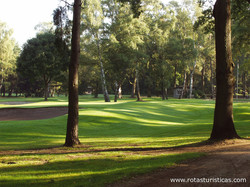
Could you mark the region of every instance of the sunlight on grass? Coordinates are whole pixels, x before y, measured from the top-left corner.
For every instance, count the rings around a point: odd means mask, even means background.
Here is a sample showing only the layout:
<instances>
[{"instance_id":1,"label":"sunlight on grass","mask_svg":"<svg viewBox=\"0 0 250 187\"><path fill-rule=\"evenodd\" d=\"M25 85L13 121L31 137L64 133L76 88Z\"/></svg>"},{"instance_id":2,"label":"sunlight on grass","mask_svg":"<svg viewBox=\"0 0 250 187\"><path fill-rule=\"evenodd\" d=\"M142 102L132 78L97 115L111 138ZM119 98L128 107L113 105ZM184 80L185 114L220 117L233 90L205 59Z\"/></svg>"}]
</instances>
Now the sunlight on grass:
<instances>
[{"instance_id":1,"label":"sunlight on grass","mask_svg":"<svg viewBox=\"0 0 250 187\"><path fill-rule=\"evenodd\" d=\"M79 111L79 134L80 140L93 148L98 147L105 146L106 140L111 139L108 146L115 147L152 146L162 147L178 145L202 141L208 138L212 129L214 101L190 100L181 100L171 99L167 101L160 101L158 98L146 99L146 102L135 102L130 99L124 99L116 103L106 103L101 99L94 99L88 96L85 97L81 96L80 101L82 107ZM42 148L59 146L64 143L65 138L67 115L59 117L45 120L25 121L16 121L0 122L0 141L1 139L0 149L4 150L9 149L19 149ZM241 136L248 136L249 132L247 125L249 122L249 103L236 103L234 111L236 126L239 130ZM67 104L65 97L59 97L57 102L57 98L53 98L53 100L46 102L41 101L36 103L31 103L24 107L62 106ZM189 142L188 137L192 137L192 141ZM99 140L99 138L103 140L102 144ZM5 106L11 107L9 104ZM23 105L18 106L23 108ZM121 140L116 139L121 137Z\"/></svg>"},{"instance_id":2,"label":"sunlight on grass","mask_svg":"<svg viewBox=\"0 0 250 187\"><path fill-rule=\"evenodd\" d=\"M86 138L82 137L80 142L84 145L89 146L88 148L89 150L94 149L104 149L102 150L109 148L111 149L116 148L164 148L176 146L185 145L199 142L205 140L209 138L209 136L201 137L185 137L178 136L174 137L170 137L160 138L151 137L125 138L93 138Z\"/></svg>"},{"instance_id":3,"label":"sunlight on grass","mask_svg":"<svg viewBox=\"0 0 250 187\"><path fill-rule=\"evenodd\" d=\"M28 121L0 121L0 151L32 149L54 148L60 151L69 150L78 150L83 153L53 154L38 154L0 155L0 186L99 186L104 186L113 181L138 174L148 172L161 167L170 166L186 159L197 157L203 155L198 153L178 154L173 155L157 153L153 151L150 155L145 154L139 151L141 149L163 149L171 147L180 146L200 142L208 139L212 130L214 107L214 101L207 100L183 99L185 100L171 99L162 102L159 98L145 98L143 102L137 102L130 98L125 98L116 103L105 103L102 98L95 99L90 96L79 96L79 102L80 107L79 114L79 137L82 144L82 148L69 148L61 147L64 143L65 139L67 120L67 115L49 119ZM234 103L234 116L236 129L240 136L245 137L249 137L250 133L249 123L250 117L250 103ZM45 102L41 99L35 98L17 98L13 99L7 98L0 98L0 102L9 101L25 101L36 102L22 105L4 105L0 104L4 108L12 107L30 108L62 106L67 106L67 97L60 97L58 98L49 98L49 101Z\"/></svg>"},{"instance_id":4,"label":"sunlight on grass","mask_svg":"<svg viewBox=\"0 0 250 187\"><path fill-rule=\"evenodd\" d=\"M124 177L128 177L133 175L152 171L160 167L169 167L183 160L198 157L204 154L196 153L175 154L143 155L133 154L132 152L128 153L122 152L103 152L99 153L91 153L87 154L81 153L72 154L42 155L0 156L0 173L1 171L0 185L7 186L20 185L57 186L63 185L64 186L103 186L109 183L111 183ZM6 164L11 161L16 163L11 165Z\"/></svg>"}]
</instances>

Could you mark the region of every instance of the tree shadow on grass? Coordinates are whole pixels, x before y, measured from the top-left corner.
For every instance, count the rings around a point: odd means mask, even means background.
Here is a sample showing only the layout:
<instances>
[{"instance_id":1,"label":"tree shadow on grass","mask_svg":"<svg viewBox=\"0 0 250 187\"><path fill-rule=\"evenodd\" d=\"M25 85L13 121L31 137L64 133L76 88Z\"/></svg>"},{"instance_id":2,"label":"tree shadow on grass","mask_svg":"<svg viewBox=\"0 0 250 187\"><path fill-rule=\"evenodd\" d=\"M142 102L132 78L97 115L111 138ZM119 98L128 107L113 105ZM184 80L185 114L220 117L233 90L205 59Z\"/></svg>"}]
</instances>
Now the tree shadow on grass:
<instances>
[{"instance_id":1,"label":"tree shadow on grass","mask_svg":"<svg viewBox=\"0 0 250 187\"><path fill-rule=\"evenodd\" d=\"M49 162L44 163L40 165L17 166L5 167L1 168L0 172L3 177L0 180L0 186L94 186L103 186L125 177L128 177L137 174L145 173L164 166L170 166L183 160L201 156L201 154L192 154L189 153L185 154L167 155L155 157L145 157L124 159L121 155L114 155L109 158L93 158L84 159L78 158L73 160Z\"/></svg>"},{"instance_id":2,"label":"tree shadow on grass","mask_svg":"<svg viewBox=\"0 0 250 187\"><path fill-rule=\"evenodd\" d=\"M126 148L157 147L171 147L195 142L199 142L208 138L211 132L212 126L213 107L207 108L199 105L197 106L190 104L184 106L180 103L168 103L161 102L157 104L153 103L122 103L118 105L114 105L110 106L104 105L97 110L96 108L88 108L80 110L79 130L79 137L85 147L110 147L110 149L125 147ZM0 123L1 149L30 149L52 147L59 146L63 144L65 138L66 124L66 116L47 120L16 122L9 122L6 124ZM249 115L244 109L240 108L236 110L236 119L244 120L238 124L241 130L240 135L246 136L250 133L247 123Z\"/></svg>"}]
</instances>

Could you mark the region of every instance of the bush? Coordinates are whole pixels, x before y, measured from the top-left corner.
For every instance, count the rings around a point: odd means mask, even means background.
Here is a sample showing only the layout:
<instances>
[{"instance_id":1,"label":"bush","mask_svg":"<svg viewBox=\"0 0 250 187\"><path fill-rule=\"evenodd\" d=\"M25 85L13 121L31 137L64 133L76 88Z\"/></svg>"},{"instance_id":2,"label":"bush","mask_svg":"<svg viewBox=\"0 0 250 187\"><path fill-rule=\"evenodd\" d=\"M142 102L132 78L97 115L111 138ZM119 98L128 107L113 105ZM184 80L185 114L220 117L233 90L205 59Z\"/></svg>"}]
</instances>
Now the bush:
<instances>
[{"instance_id":1,"label":"bush","mask_svg":"<svg viewBox=\"0 0 250 187\"><path fill-rule=\"evenodd\" d=\"M195 90L193 91L194 97L194 98L199 99L205 99L205 93L201 90Z\"/></svg>"}]
</instances>

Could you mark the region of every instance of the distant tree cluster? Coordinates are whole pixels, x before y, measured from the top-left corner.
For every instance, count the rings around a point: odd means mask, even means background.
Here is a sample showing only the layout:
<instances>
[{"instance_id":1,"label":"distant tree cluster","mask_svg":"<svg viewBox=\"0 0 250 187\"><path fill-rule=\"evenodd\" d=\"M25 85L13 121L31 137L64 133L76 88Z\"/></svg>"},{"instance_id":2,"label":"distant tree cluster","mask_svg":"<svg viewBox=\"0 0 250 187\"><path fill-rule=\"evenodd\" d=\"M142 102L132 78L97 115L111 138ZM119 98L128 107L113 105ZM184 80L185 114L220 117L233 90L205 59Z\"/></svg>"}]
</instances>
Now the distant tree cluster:
<instances>
[{"instance_id":1,"label":"distant tree cluster","mask_svg":"<svg viewBox=\"0 0 250 187\"><path fill-rule=\"evenodd\" d=\"M6 92L10 97L14 91L16 93L18 92L17 81L16 64L16 60L19 54L20 50L20 49L12 36L13 32L13 30L9 28L8 27L6 23L0 21L0 96L6 96Z\"/></svg>"}]
</instances>

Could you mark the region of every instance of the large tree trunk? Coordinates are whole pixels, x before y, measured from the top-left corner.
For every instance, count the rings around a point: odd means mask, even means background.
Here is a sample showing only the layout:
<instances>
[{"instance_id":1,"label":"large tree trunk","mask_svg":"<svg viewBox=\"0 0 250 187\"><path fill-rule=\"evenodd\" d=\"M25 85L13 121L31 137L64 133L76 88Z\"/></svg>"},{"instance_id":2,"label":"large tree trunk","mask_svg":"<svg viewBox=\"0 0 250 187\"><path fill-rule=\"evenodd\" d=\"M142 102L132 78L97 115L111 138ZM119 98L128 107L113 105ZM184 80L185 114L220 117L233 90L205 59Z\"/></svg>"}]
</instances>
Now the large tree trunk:
<instances>
[{"instance_id":1,"label":"large tree trunk","mask_svg":"<svg viewBox=\"0 0 250 187\"><path fill-rule=\"evenodd\" d=\"M234 64L232 60L231 43L231 19L230 0L217 0L214 7L215 26L216 40L216 79L217 83L216 102L214 116L214 122L212 131L210 139L226 139L239 138L235 129L233 119L233 96L235 80L233 74Z\"/></svg>"},{"instance_id":2,"label":"large tree trunk","mask_svg":"<svg viewBox=\"0 0 250 187\"><path fill-rule=\"evenodd\" d=\"M80 144L80 142L78 136L78 108L79 110L78 101L78 71L80 52L80 26L81 4L81 0L74 0L73 21L72 35L71 48L71 56L69 68L69 98L68 113L67 128L67 132L66 137L65 146L69 146L72 147L72 146Z\"/></svg>"}]
</instances>

